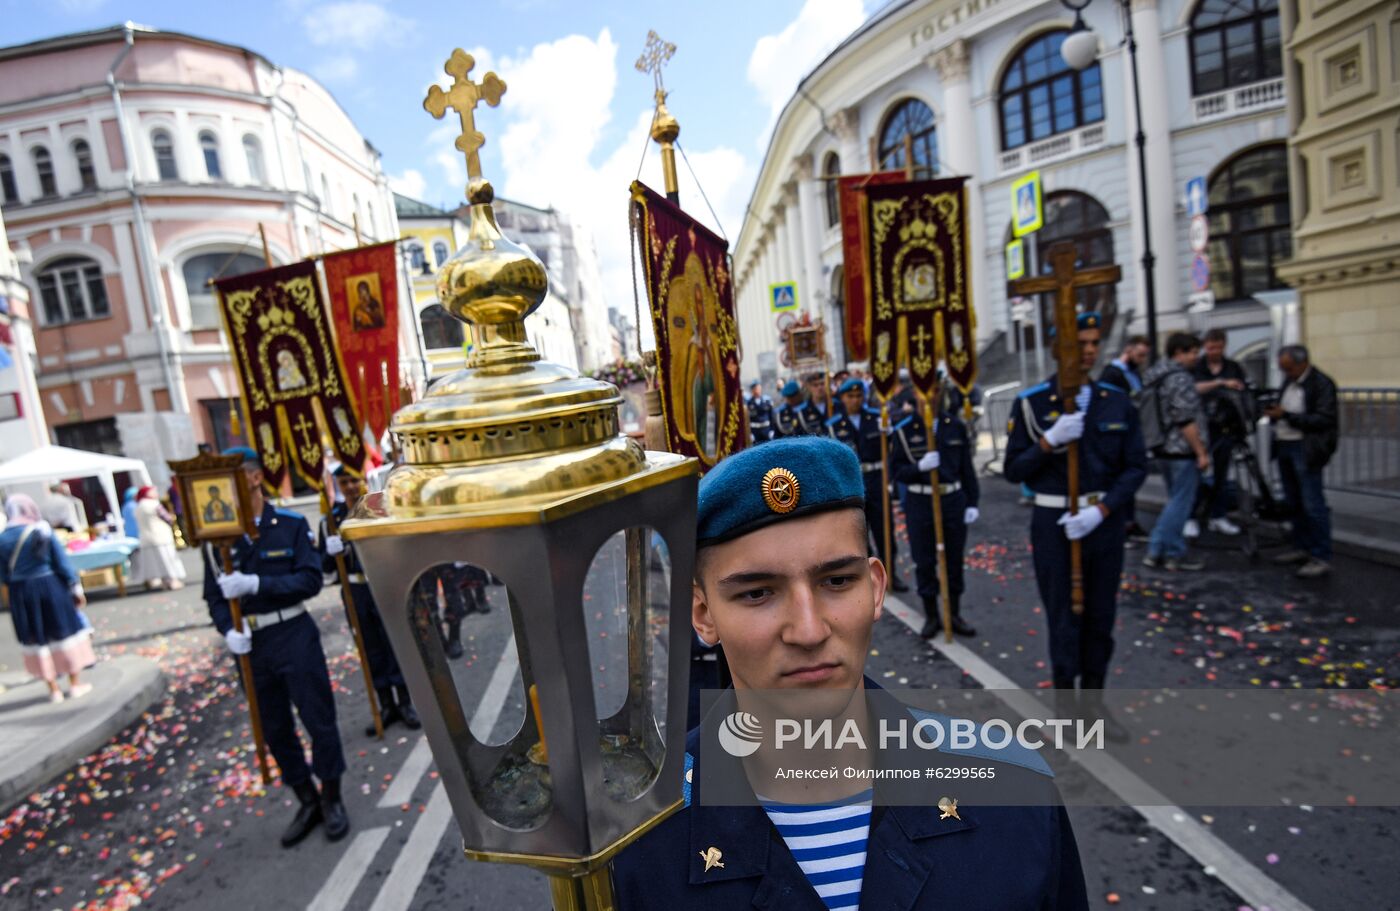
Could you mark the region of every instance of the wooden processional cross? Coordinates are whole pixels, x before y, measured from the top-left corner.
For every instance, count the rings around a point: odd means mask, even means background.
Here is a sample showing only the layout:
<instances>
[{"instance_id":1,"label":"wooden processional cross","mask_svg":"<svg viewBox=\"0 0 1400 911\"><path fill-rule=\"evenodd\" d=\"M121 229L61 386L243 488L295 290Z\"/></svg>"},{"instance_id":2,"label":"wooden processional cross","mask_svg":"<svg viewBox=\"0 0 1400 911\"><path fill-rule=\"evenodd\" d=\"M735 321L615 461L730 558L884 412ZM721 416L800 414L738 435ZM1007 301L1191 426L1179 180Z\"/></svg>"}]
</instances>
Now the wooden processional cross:
<instances>
[{"instance_id":1,"label":"wooden processional cross","mask_svg":"<svg viewBox=\"0 0 1400 911\"><path fill-rule=\"evenodd\" d=\"M1076 304L1077 291L1082 288L1119 283L1122 269L1116 265L1098 266L1076 271L1077 248L1072 242L1062 241L1052 245L1046 253L1053 271L1048 275L1021 279L1011 282L1012 291L1019 296L1054 292L1055 355L1058 361L1057 384L1063 413L1073 413L1076 408L1075 394L1088 379L1080 365ZM1072 611L1082 615L1084 604L1081 542L1071 541L1071 569ZM1080 492L1078 446L1077 441L1068 444L1068 509L1071 514L1077 513Z\"/></svg>"}]
</instances>

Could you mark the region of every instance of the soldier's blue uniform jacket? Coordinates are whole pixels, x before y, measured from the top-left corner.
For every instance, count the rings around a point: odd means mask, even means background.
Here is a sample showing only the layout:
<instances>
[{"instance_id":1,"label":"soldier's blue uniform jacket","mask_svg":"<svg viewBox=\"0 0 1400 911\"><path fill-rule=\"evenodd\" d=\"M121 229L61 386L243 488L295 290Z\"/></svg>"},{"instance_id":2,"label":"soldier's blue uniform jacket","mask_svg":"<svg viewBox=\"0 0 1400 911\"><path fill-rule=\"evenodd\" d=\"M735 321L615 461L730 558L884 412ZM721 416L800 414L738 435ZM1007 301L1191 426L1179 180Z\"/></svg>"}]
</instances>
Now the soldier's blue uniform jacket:
<instances>
[{"instance_id":1,"label":"soldier's blue uniform jacket","mask_svg":"<svg viewBox=\"0 0 1400 911\"><path fill-rule=\"evenodd\" d=\"M346 766L336 721L335 707L319 630L301 603L318 593L323 586L322 565L305 518L293 512L281 510L267 503L258 521L258 539L240 538L232 545L233 570L259 577L258 593L240 600L241 611L252 630L252 649L249 656L267 743L286 783L290 788L308 781L312 770L322 782L341 778ZM215 579L222 568L220 557L208 545L204 549L203 595L216 628L223 634L233 626L229 606ZM312 742L313 762L309 769L293 721L293 705Z\"/></svg>"},{"instance_id":2,"label":"soldier's blue uniform jacket","mask_svg":"<svg viewBox=\"0 0 1400 911\"><path fill-rule=\"evenodd\" d=\"M967 751L905 751L907 760L882 754L875 767L906 765L908 760L951 768L995 768L994 793L1015 794L1024 805L1010 806L959 800L958 818L943 818L935 803L944 791L926 781L879 780L875 783L859 904L864 909L1028 911L1080 911L1089 905L1075 838L1054 786L1053 775L1039 755L1023 748L991 752L980 744ZM705 806L703 800L704 780L744 781L742 762L715 748L697 729L687 739L685 806L615 858L613 876L619 910L660 909L671 911L760 908L775 911L825 911L826 905L761 806ZM903 706L867 678L864 682L873 712L886 718L904 713L915 722L929 714ZM719 849L723 865L706 869L705 855ZM970 795L965 779L957 793ZM709 768L702 774L701 754ZM714 711L727 706L722 697Z\"/></svg>"},{"instance_id":3,"label":"soldier's blue uniform jacket","mask_svg":"<svg viewBox=\"0 0 1400 911\"><path fill-rule=\"evenodd\" d=\"M745 398L748 416L752 442L759 443L773 439L775 432L774 422L775 418L775 408L772 401L767 395L760 395Z\"/></svg>"},{"instance_id":4,"label":"soldier's blue uniform jacket","mask_svg":"<svg viewBox=\"0 0 1400 911\"><path fill-rule=\"evenodd\" d=\"M1070 544L1058 522L1067 509L1068 459L1065 448L1046 453L1039 440L1063 411L1063 396L1053 378L1022 393L1012 407L1003 472L1010 482L1028 485L1037 499L1032 518L1033 557L1039 591L1049 624L1052 671L1057 686L1071 685L1077 676L1085 689L1101 688L1113 649L1112 633L1123 561L1125 512L1145 478L1147 458L1136 408L1124 391L1104 383L1091 384L1079 454L1081 509L1103 505L1109 510L1101 525L1081 541L1086 611L1080 618L1071 613Z\"/></svg>"},{"instance_id":5,"label":"soldier's blue uniform jacket","mask_svg":"<svg viewBox=\"0 0 1400 911\"><path fill-rule=\"evenodd\" d=\"M825 407L821 404L809 399L804 404L803 408L799 410L799 417L803 425L805 434L817 436L825 435L825 426L827 419Z\"/></svg>"},{"instance_id":6,"label":"soldier's blue uniform jacket","mask_svg":"<svg viewBox=\"0 0 1400 911\"><path fill-rule=\"evenodd\" d=\"M382 691L393 686L406 686L405 681L395 656L354 545L344 540L345 549L341 555L344 560L350 594L358 619L367 660L375 689ZM321 568L324 573L338 572L335 557L326 552L327 525L323 518L320 527L320 540ZM349 508L342 500L331 508L338 527L348 516Z\"/></svg>"},{"instance_id":7,"label":"soldier's blue uniform jacket","mask_svg":"<svg viewBox=\"0 0 1400 911\"><path fill-rule=\"evenodd\" d=\"M885 476L882 438L884 434L880 422L880 411L863 405L856 415L847 415L844 409L826 422L826 434L853 449L860 463L865 493L865 510L868 529L874 537L879 557L893 561L894 542L885 540L884 496L882 490ZM843 391L860 381L852 380L842 387ZM888 525L893 530L893 522Z\"/></svg>"},{"instance_id":8,"label":"soldier's blue uniform jacket","mask_svg":"<svg viewBox=\"0 0 1400 911\"><path fill-rule=\"evenodd\" d=\"M796 406L786 403L778 407L775 413L775 438L811 435L821 432L821 416L808 401L804 401Z\"/></svg>"},{"instance_id":9,"label":"soldier's blue uniform jacket","mask_svg":"<svg viewBox=\"0 0 1400 911\"><path fill-rule=\"evenodd\" d=\"M913 559L916 565L916 582L919 595L927 601L938 599L937 559L930 473L918 470L918 461L929 451L927 430L922 416L915 412L893 426L890 453L891 476L905 487L902 500ZM955 600L965 591L963 556L968 536L963 514L966 508L979 506L980 487L974 462L974 447L964 423L950 411L935 418L944 540L950 597Z\"/></svg>"}]
</instances>

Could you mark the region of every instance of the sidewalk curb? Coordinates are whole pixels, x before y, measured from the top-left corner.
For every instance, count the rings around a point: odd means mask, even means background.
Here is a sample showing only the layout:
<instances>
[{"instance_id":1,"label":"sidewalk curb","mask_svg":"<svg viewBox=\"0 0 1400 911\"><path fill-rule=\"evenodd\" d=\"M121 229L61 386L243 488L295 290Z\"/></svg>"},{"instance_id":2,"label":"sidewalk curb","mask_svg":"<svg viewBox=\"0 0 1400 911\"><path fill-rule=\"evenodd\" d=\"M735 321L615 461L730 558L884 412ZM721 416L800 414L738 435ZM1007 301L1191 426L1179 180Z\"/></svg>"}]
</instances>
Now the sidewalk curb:
<instances>
[{"instance_id":1,"label":"sidewalk curb","mask_svg":"<svg viewBox=\"0 0 1400 911\"><path fill-rule=\"evenodd\" d=\"M99 700L75 716L45 717L45 713L61 712L68 702L56 707L46 703L13 711L13 717L0 712L0 726L12 730L17 725L26 723L47 728L46 735L4 757L0 767L0 812L7 811L51 779L93 752L122 730L134 722L165 693L165 678L158 665L149 659L133 656L123 656L100 663L85 675L99 688L83 700L95 698ZM110 678L115 673L117 681L93 679L99 677Z\"/></svg>"}]
</instances>

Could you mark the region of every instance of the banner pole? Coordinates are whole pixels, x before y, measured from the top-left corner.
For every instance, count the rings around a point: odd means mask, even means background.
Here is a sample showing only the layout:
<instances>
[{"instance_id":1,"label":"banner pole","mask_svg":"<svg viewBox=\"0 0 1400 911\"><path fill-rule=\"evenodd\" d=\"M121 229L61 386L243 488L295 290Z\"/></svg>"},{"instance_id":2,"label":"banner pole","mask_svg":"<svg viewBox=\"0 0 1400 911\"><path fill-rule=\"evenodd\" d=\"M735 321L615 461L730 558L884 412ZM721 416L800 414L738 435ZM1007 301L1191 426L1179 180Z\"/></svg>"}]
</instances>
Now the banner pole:
<instances>
[{"instance_id":1,"label":"banner pole","mask_svg":"<svg viewBox=\"0 0 1400 911\"><path fill-rule=\"evenodd\" d=\"M262 781L265 786L270 786L271 778L267 756L267 748L264 738L258 702L249 654L238 655L238 664L244 683L244 688L249 710L251 729ZM233 628L241 632L243 628L243 616L239 598L228 599ZM229 576L233 571L231 548L228 543L218 545L224 574Z\"/></svg>"},{"instance_id":2,"label":"banner pole","mask_svg":"<svg viewBox=\"0 0 1400 911\"><path fill-rule=\"evenodd\" d=\"M892 557L893 550L892 543L892 516L889 469L889 439L890 425L888 401L876 391L880 398L881 410L880 422L882 493L883 512L882 519L884 532L882 542L884 550L882 556L886 564L886 591L891 589L895 573Z\"/></svg>"},{"instance_id":3,"label":"banner pole","mask_svg":"<svg viewBox=\"0 0 1400 911\"><path fill-rule=\"evenodd\" d=\"M945 642L951 643L953 639L951 624L951 608L949 596L947 561L942 513L939 471L936 466L930 473L931 494L936 547L941 622L945 636ZM929 397L921 395L922 401L925 427L929 443L929 451L937 452L935 413ZM935 389L941 392L940 387L936 384Z\"/></svg>"},{"instance_id":4,"label":"banner pole","mask_svg":"<svg viewBox=\"0 0 1400 911\"><path fill-rule=\"evenodd\" d=\"M265 264L268 269L273 268L274 264L271 256L264 223L258 222L258 228Z\"/></svg>"},{"instance_id":5,"label":"banner pole","mask_svg":"<svg viewBox=\"0 0 1400 911\"><path fill-rule=\"evenodd\" d=\"M356 247L362 246L361 232L358 212L352 212L352 224L355 240Z\"/></svg>"}]
</instances>

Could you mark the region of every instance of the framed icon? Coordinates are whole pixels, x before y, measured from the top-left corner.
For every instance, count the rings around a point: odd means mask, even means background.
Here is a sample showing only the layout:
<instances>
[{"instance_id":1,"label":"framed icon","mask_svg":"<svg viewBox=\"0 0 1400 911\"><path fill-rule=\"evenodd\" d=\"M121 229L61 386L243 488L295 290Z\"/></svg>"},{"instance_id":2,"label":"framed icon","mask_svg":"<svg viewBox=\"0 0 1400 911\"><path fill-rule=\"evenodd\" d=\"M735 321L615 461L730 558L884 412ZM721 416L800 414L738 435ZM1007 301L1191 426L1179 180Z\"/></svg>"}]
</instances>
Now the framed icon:
<instances>
[{"instance_id":1,"label":"framed icon","mask_svg":"<svg viewBox=\"0 0 1400 911\"><path fill-rule=\"evenodd\" d=\"M795 368L814 363L822 363L825 359L822 327L815 325L811 326L795 326L788 333L789 361Z\"/></svg>"},{"instance_id":2,"label":"framed icon","mask_svg":"<svg viewBox=\"0 0 1400 911\"><path fill-rule=\"evenodd\" d=\"M167 462L177 479L187 532L192 542L220 542L246 535L256 538L257 534L246 476L241 468L242 456L202 454L194 459Z\"/></svg>"}]
</instances>

